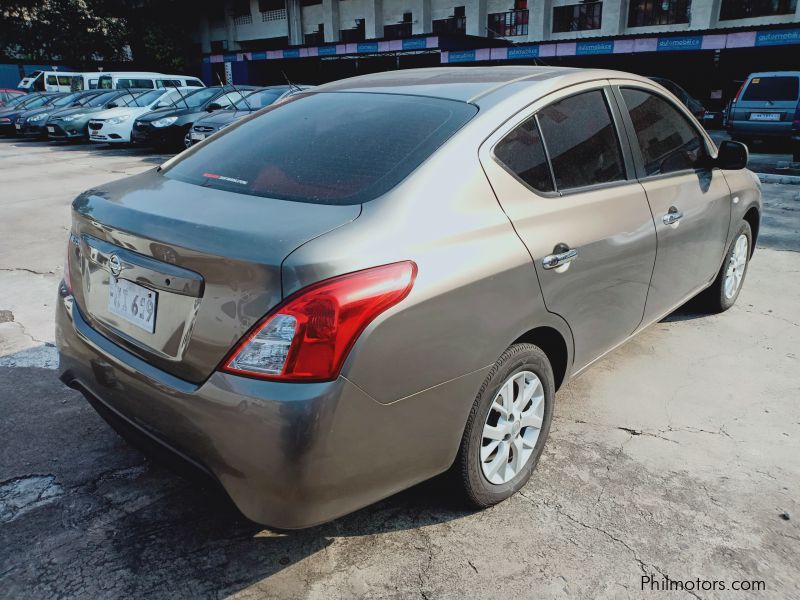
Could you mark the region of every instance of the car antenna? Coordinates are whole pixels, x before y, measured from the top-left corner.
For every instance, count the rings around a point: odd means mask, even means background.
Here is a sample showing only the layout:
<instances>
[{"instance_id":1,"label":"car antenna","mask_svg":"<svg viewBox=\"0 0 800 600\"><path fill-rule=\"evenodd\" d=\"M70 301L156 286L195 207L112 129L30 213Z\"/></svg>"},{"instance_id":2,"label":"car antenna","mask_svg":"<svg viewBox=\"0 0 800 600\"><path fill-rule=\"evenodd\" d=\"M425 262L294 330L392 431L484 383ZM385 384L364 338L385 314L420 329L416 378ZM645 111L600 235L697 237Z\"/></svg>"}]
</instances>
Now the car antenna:
<instances>
[{"instance_id":1,"label":"car antenna","mask_svg":"<svg viewBox=\"0 0 800 600\"><path fill-rule=\"evenodd\" d=\"M239 94L241 99L247 106L250 112L253 112L253 109L240 90L237 89L235 85L231 82L229 85ZM224 91L225 84L222 81L218 72L217 74L217 78Z\"/></svg>"}]
</instances>

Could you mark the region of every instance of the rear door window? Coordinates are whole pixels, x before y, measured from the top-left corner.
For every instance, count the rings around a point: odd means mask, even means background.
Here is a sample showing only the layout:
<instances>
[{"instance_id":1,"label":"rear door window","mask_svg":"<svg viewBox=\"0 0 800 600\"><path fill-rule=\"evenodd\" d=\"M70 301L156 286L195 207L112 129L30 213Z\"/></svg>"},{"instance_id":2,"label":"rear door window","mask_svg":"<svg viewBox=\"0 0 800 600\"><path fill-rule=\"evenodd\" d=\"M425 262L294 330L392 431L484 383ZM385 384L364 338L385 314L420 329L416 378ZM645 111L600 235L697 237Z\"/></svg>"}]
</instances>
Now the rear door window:
<instances>
[{"instance_id":1,"label":"rear door window","mask_svg":"<svg viewBox=\"0 0 800 600\"><path fill-rule=\"evenodd\" d=\"M797 101L800 90L800 79L796 76L769 76L767 77L755 77L751 79L742 97L742 101Z\"/></svg>"},{"instance_id":2,"label":"rear door window","mask_svg":"<svg viewBox=\"0 0 800 600\"><path fill-rule=\"evenodd\" d=\"M342 205L361 203L375 198L396 186L477 113L477 107L468 103L437 98L373 93L339 92L295 96L256 117L237 124L221 132L212 143L202 145L180 157L162 172L167 177L198 185L252 195L298 201Z\"/></svg>"},{"instance_id":3,"label":"rear door window","mask_svg":"<svg viewBox=\"0 0 800 600\"><path fill-rule=\"evenodd\" d=\"M698 161L705 153L705 146L702 138L683 113L664 98L641 89L621 88L621 92L635 130L639 147L641 151L646 176L651 176L665 174L694 168Z\"/></svg>"},{"instance_id":4,"label":"rear door window","mask_svg":"<svg viewBox=\"0 0 800 600\"><path fill-rule=\"evenodd\" d=\"M552 166L556 187L559 191L625 180L626 174L620 144L608 105L602 90L593 90L571 96L547 106L537 113L538 122Z\"/></svg>"}]
</instances>

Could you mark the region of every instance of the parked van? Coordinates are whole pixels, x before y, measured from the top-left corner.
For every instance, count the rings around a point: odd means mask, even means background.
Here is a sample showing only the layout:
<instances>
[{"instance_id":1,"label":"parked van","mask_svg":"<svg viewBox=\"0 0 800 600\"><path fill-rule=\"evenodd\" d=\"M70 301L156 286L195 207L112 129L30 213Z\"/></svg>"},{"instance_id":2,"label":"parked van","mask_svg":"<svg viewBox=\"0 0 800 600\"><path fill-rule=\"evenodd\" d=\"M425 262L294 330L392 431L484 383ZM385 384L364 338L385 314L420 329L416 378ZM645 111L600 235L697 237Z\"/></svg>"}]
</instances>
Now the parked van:
<instances>
[{"instance_id":1,"label":"parked van","mask_svg":"<svg viewBox=\"0 0 800 600\"><path fill-rule=\"evenodd\" d=\"M68 92L72 91L72 77L81 75L81 73L72 72L50 71L42 71L38 70L32 72L21 80L17 86L18 89L22 89L31 92Z\"/></svg>"},{"instance_id":2,"label":"parked van","mask_svg":"<svg viewBox=\"0 0 800 600\"><path fill-rule=\"evenodd\" d=\"M793 121L799 113L800 93L800 71L751 73L737 94L732 103L728 119L728 130L733 139L748 142L754 139L788 141L792 136Z\"/></svg>"},{"instance_id":3,"label":"parked van","mask_svg":"<svg viewBox=\"0 0 800 600\"><path fill-rule=\"evenodd\" d=\"M99 71L92 72L80 73L72 77L71 86L71 91L75 92L80 91L84 91L98 89L99 85L99 78L103 73Z\"/></svg>"},{"instance_id":4,"label":"parked van","mask_svg":"<svg viewBox=\"0 0 800 600\"><path fill-rule=\"evenodd\" d=\"M183 75L171 75L149 72L116 72L112 73L102 73L99 78L98 88L103 89L116 89L127 88L150 89L174 87L205 87L204 83L196 77L191 77Z\"/></svg>"}]
</instances>

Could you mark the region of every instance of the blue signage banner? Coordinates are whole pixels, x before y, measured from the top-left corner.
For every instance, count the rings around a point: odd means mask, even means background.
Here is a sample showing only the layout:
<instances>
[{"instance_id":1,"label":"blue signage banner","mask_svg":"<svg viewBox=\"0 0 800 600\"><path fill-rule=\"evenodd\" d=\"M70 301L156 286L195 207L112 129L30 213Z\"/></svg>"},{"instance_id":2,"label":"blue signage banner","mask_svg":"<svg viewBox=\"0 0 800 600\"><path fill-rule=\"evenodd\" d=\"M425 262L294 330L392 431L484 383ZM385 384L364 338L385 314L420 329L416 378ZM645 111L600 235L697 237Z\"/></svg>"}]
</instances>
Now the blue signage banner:
<instances>
[{"instance_id":1,"label":"blue signage banner","mask_svg":"<svg viewBox=\"0 0 800 600\"><path fill-rule=\"evenodd\" d=\"M475 62L475 50L464 50L462 51L450 51L448 55L448 63L467 62Z\"/></svg>"},{"instance_id":2,"label":"blue signage banner","mask_svg":"<svg viewBox=\"0 0 800 600\"><path fill-rule=\"evenodd\" d=\"M576 55L593 55L612 54L614 51L614 41L586 41L584 42L577 42L576 47Z\"/></svg>"},{"instance_id":3,"label":"blue signage banner","mask_svg":"<svg viewBox=\"0 0 800 600\"><path fill-rule=\"evenodd\" d=\"M284 50L283 51L283 58L298 58L300 57L300 53L299 49L286 49Z\"/></svg>"},{"instance_id":4,"label":"blue signage banner","mask_svg":"<svg viewBox=\"0 0 800 600\"><path fill-rule=\"evenodd\" d=\"M402 50L410 50L425 49L427 46L427 38L412 38L408 39L402 39Z\"/></svg>"},{"instance_id":5,"label":"blue signage banner","mask_svg":"<svg viewBox=\"0 0 800 600\"><path fill-rule=\"evenodd\" d=\"M364 43L357 43L357 52L362 53L374 53L378 52L378 42L366 42Z\"/></svg>"},{"instance_id":6,"label":"blue signage banner","mask_svg":"<svg viewBox=\"0 0 800 600\"><path fill-rule=\"evenodd\" d=\"M535 58L539 56L539 45L533 45L531 46L519 46L509 47L507 51L507 59Z\"/></svg>"},{"instance_id":7,"label":"blue signage banner","mask_svg":"<svg viewBox=\"0 0 800 600\"><path fill-rule=\"evenodd\" d=\"M262 60L266 59L267 55L268 54L264 51L259 51L261 52L252 52L251 55L251 59L254 60Z\"/></svg>"},{"instance_id":8,"label":"blue signage banner","mask_svg":"<svg viewBox=\"0 0 800 600\"><path fill-rule=\"evenodd\" d=\"M755 46L766 46L792 44L800 44L800 29L785 29L781 30L762 31L757 33L755 41Z\"/></svg>"},{"instance_id":9,"label":"blue signage banner","mask_svg":"<svg viewBox=\"0 0 800 600\"><path fill-rule=\"evenodd\" d=\"M236 62L237 60L237 54L233 53L234 54L225 54L223 57L223 61L226 62Z\"/></svg>"},{"instance_id":10,"label":"blue signage banner","mask_svg":"<svg viewBox=\"0 0 800 600\"><path fill-rule=\"evenodd\" d=\"M317 49L318 56L325 56L336 55L336 46L322 46Z\"/></svg>"},{"instance_id":11,"label":"blue signage banner","mask_svg":"<svg viewBox=\"0 0 800 600\"><path fill-rule=\"evenodd\" d=\"M702 36L683 36L681 37L671 37L659 38L657 49L659 51L676 51L699 50L702 48Z\"/></svg>"}]
</instances>

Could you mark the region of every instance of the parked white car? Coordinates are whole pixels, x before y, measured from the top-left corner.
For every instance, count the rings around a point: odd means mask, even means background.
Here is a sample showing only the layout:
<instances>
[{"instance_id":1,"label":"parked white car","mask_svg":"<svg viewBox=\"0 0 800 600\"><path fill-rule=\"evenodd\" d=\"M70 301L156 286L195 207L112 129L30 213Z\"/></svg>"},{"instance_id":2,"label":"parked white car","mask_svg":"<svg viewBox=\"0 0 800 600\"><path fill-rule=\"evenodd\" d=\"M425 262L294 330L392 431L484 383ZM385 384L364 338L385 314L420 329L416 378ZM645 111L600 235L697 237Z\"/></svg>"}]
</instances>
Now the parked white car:
<instances>
[{"instance_id":1,"label":"parked white car","mask_svg":"<svg viewBox=\"0 0 800 600\"><path fill-rule=\"evenodd\" d=\"M131 90L132 97L126 100L127 105L108 109L98 113L88 123L90 142L101 143L130 143L133 124L138 117L157 108L164 108L172 106L181 106L182 98L198 88L192 87L149 90L144 92Z\"/></svg>"}]
</instances>

